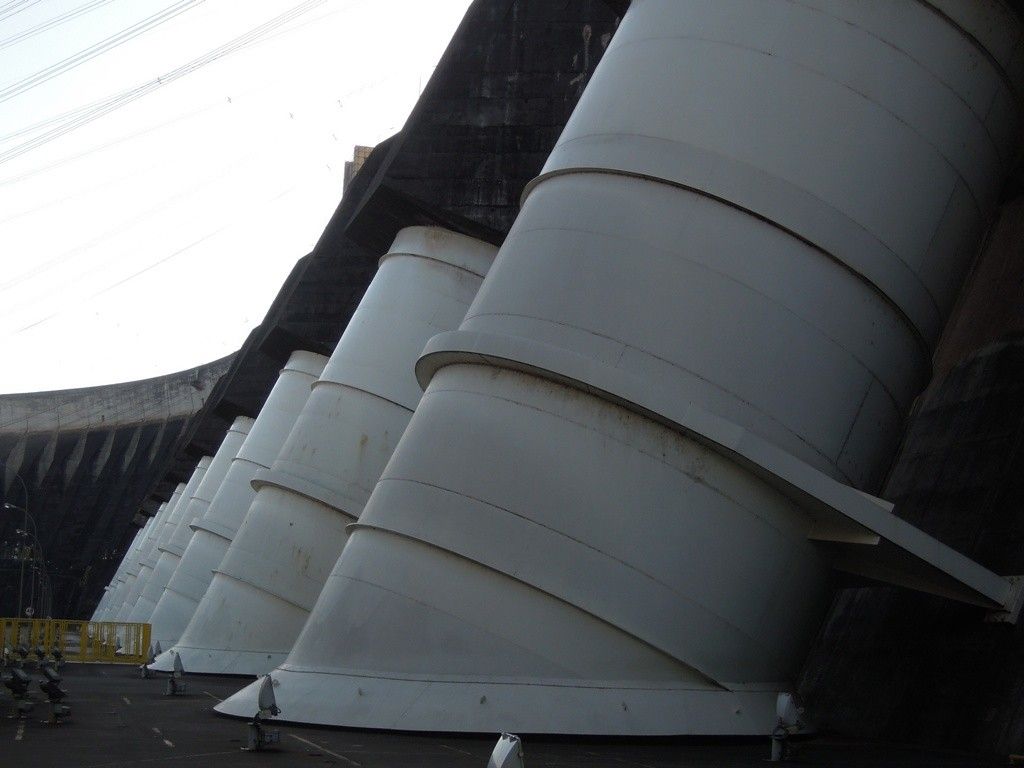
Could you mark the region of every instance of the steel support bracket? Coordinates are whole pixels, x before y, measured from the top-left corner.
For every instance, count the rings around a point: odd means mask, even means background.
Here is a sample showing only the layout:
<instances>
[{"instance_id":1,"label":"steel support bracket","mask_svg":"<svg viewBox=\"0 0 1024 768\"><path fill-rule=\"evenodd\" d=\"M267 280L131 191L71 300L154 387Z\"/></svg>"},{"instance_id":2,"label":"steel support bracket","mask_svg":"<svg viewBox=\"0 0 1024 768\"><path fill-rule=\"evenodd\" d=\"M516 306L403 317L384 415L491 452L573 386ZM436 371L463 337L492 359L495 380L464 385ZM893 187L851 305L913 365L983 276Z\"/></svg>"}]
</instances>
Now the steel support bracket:
<instances>
[{"instance_id":1,"label":"steel support bracket","mask_svg":"<svg viewBox=\"0 0 1024 768\"><path fill-rule=\"evenodd\" d=\"M1015 625L1019 618L1024 602L1024 575L1014 575L1005 577L1011 586L1005 609L991 611L986 614L984 619L985 623L1004 623Z\"/></svg>"}]
</instances>

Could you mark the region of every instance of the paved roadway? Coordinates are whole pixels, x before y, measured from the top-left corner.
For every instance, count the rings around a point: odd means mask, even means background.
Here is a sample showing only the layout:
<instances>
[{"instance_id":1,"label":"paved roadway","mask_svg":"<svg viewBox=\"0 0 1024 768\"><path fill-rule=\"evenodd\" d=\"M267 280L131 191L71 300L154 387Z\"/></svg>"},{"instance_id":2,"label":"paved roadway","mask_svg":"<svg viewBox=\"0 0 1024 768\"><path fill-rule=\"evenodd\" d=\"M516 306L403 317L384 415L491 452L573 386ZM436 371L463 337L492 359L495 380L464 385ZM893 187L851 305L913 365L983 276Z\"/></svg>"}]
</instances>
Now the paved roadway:
<instances>
[{"instance_id":1,"label":"paved roadway","mask_svg":"<svg viewBox=\"0 0 1024 768\"><path fill-rule=\"evenodd\" d=\"M44 697L33 682L36 711L23 722L9 717L12 699L4 688L0 695L0 768L121 768L129 765L150 768L226 768L266 766L277 768L332 766L363 768L484 768L496 737L426 736L280 725L281 745L273 750L257 754L245 752L246 723L216 715L211 710L216 701L240 689L247 681L241 678L198 676L187 677L188 696L165 697L163 679L142 679L135 668L112 665L68 665L63 672L73 719L56 727L42 722L49 712ZM682 740L638 741L525 738L526 766L540 768L763 768L768 748L767 740L730 742ZM818 739L801 743L796 765L859 768L870 766L957 768L1007 764L1001 759Z\"/></svg>"}]
</instances>

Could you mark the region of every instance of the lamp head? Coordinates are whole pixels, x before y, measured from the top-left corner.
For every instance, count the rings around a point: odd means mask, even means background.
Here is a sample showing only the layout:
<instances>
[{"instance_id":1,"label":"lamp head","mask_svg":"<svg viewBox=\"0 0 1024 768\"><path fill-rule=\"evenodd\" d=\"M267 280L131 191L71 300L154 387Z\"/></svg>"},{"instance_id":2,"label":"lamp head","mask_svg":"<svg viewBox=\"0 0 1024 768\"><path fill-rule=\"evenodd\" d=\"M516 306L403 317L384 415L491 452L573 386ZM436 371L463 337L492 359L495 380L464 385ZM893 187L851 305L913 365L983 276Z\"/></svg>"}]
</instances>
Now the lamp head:
<instances>
[{"instance_id":1,"label":"lamp head","mask_svg":"<svg viewBox=\"0 0 1024 768\"><path fill-rule=\"evenodd\" d=\"M273 688L274 682L269 674L263 677L258 694L258 714L261 716L274 716L279 715L280 711L276 704L276 700Z\"/></svg>"},{"instance_id":2,"label":"lamp head","mask_svg":"<svg viewBox=\"0 0 1024 768\"><path fill-rule=\"evenodd\" d=\"M524 768L525 762L522 743L519 737L513 734L503 733L497 741L488 763L488 768Z\"/></svg>"},{"instance_id":3,"label":"lamp head","mask_svg":"<svg viewBox=\"0 0 1024 768\"><path fill-rule=\"evenodd\" d=\"M67 696L67 691L61 688L58 681L48 680L39 680L39 687L44 691L51 702L59 702Z\"/></svg>"}]
</instances>

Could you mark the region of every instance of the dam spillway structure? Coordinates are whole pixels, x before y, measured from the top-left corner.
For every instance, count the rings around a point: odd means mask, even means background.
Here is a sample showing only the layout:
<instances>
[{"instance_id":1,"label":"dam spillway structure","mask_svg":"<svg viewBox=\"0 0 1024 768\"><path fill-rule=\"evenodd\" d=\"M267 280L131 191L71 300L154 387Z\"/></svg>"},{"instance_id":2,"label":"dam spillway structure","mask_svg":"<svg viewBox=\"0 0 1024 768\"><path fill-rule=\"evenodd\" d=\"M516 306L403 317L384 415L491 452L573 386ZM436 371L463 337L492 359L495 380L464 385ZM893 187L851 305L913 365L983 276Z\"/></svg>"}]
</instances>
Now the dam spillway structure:
<instances>
[{"instance_id":1,"label":"dam spillway structure","mask_svg":"<svg viewBox=\"0 0 1024 768\"><path fill-rule=\"evenodd\" d=\"M228 471L252 425L253 420L245 416L237 416L225 435L167 545L167 555L171 558L178 558L148 620L151 625L151 638L165 649L177 640L184 625L177 607L179 591L170 590L170 586L182 564L184 557L194 535L194 526L206 513L227 476Z\"/></svg>"},{"instance_id":2,"label":"dam spillway structure","mask_svg":"<svg viewBox=\"0 0 1024 768\"><path fill-rule=\"evenodd\" d=\"M458 327L497 250L484 242L440 228L416 226L400 230L388 253L381 258L378 270L272 466L255 475L256 496L181 641L175 648L188 672L246 674L263 674L284 660L347 539L345 528L357 518L417 405L421 392L412 370L417 356L429 337ZM154 668L171 662L165 657Z\"/></svg>"},{"instance_id":3,"label":"dam spillway structure","mask_svg":"<svg viewBox=\"0 0 1024 768\"><path fill-rule=\"evenodd\" d=\"M140 551L134 576L127 591L125 599L113 620L126 622L140 594L155 566L158 557L157 544L164 529L168 518L173 512L181 499L186 487L186 483L178 483L165 506L161 504L161 510L155 518L150 531Z\"/></svg>"},{"instance_id":4,"label":"dam spillway structure","mask_svg":"<svg viewBox=\"0 0 1024 768\"><path fill-rule=\"evenodd\" d=\"M151 618L152 637L160 639L162 648L169 648L182 637L230 543L241 524L255 494L251 482L257 471L269 468L309 396L312 386L328 361L324 355L299 350L292 353L280 373L255 421L249 426L220 486L201 517L191 524L194 533ZM182 650L182 662L191 670L192 658ZM170 659L157 659L156 669L165 661L174 664Z\"/></svg>"},{"instance_id":5,"label":"dam spillway structure","mask_svg":"<svg viewBox=\"0 0 1024 768\"><path fill-rule=\"evenodd\" d=\"M903 419L928 375L932 351L1019 146L1021 28L999 2L790 3L779 0L634 0L541 174L525 191L521 212L459 330L432 338L416 365L424 395L286 662L273 672L276 701L287 721L410 731L649 735L770 733L778 692L789 689L828 605L836 569L886 580L1012 615L1018 598L1013 585L891 515L891 505L873 497L899 440ZM258 691L254 684L215 708L222 713L248 717Z\"/></svg>"},{"instance_id":6,"label":"dam spillway structure","mask_svg":"<svg viewBox=\"0 0 1024 768\"><path fill-rule=\"evenodd\" d=\"M180 558L179 547L172 543L192 500L214 457L206 455L200 458L173 510L169 511L150 558L153 563L152 568L141 585L138 596L127 617L128 622L147 622ZM138 581L142 582L142 573Z\"/></svg>"}]
</instances>

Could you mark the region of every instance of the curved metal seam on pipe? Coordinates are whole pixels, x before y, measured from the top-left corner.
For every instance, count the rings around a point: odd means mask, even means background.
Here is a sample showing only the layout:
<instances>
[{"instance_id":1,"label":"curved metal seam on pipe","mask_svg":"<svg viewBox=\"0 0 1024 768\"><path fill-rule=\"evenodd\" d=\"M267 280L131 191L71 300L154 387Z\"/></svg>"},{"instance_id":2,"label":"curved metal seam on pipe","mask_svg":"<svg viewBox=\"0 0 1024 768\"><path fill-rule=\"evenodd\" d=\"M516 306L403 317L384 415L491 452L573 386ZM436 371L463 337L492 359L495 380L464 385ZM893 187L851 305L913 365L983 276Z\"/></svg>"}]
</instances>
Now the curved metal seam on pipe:
<instances>
[{"instance_id":1,"label":"curved metal seam on pipe","mask_svg":"<svg viewBox=\"0 0 1024 768\"><path fill-rule=\"evenodd\" d=\"M305 607L282 595L278 592L270 588L256 584L249 580L241 576L218 569L214 569L213 573L217 575L223 576L229 579L266 593L279 600L287 604L305 611ZM259 650L260 653L267 652L280 653L279 648L272 651L268 650ZM243 650L248 653L254 652L249 648ZM226 649L229 651L234 649Z\"/></svg>"},{"instance_id":2,"label":"curved metal seam on pipe","mask_svg":"<svg viewBox=\"0 0 1024 768\"><path fill-rule=\"evenodd\" d=\"M566 323L557 323L557 325L620 344L625 348L634 349L701 382L706 385L724 393L735 395L718 383L702 376L697 372L683 367L677 363L648 350L633 346L614 338L583 327ZM774 416L761 410L754 403L737 396L738 401L756 411L760 416L776 425L826 461L833 463L836 459L827 455L819 448L811 443L803 436L795 432ZM826 333L812 325L821 335L858 362L864 372L870 376L873 382L883 389L888 399L895 407L899 402L886 383L875 377L874 372L846 347L833 339ZM491 316L502 317L520 317L533 320L538 319L528 315L519 315L508 312L501 313L481 313L472 315L472 319ZM846 481L852 484L852 480L837 467L836 471L840 473ZM794 318L803 319L793 313ZM549 319L542 322L553 323ZM422 383L423 388L426 389L426 383Z\"/></svg>"},{"instance_id":3,"label":"curved metal seam on pipe","mask_svg":"<svg viewBox=\"0 0 1024 768\"><path fill-rule=\"evenodd\" d=\"M366 388L343 382L330 379L326 379L320 378L311 385L311 390L321 386L328 386L328 385L350 389L383 401L389 404L400 408L411 414L415 411L406 405L372 391Z\"/></svg>"},{"instance_id":4,"label":"curved metal seam on pipe","mask_svg":"<svg viewBox=\"0 0 1024 768\"><path fill-rule=\"evenodd\" d=\"M674 663L689 669L707 680L708 684L717 688L730 690L730 684L715 675L694 659L694 649L671 650L667 644L642 635L625 620L606 615L594 607L586 607L581 599L571 599L565 594L559 594L544 586L535 579L529 579L512 573L507 569L461 550L409 532L374 524L356 522L346 527L354 531L367 530L397 536L455 557L514 581L568 606L588 616L671 659ZM631 564L613 556L563 532L548 528L551 532L618 564L657 584L672 594L678 603L690 603L718 620L724 625L756 644L758 640L704 604L699 604ZM536 525L537 523L518 516L522 520ZM453 494L458 493L447 489L440 489ZM431 610L440 610L435 606L431 606Z\"/></svg>"},{"instance_id":5,"label":"curved metal seam on pipe","mask_svg":"<svg viewBox=\"0 0 1024 768\"><path fill-rule=\"evenodd\" d=\"M1003 65L976 36L962 26L956 18L951 16L936 6L929 0L913 0L944 20L960 34L971 43L981 56L987 60L1019 102L1024 102L1017 85ZM1016 15L1013 11L1005 6L1000 0L996 1L1011 14Z\"/></svg>"},{"instance_id":6,"label":"curved metal seam on pipe","mask_svg":"<svg viewBox=\"0 0 1024 768\"><path fill-rule=\"evenodd\" d=\"M863 33L872 37L882 44L896 51L927 71L955 97L963 103L975 115L996 148L997 153L1004 162L1008 160L997 146L997 142L986 122L986 115L978 113L956 89L935 73L925 68L923 63L908 52L873 32L869 27L848 21L844 22L853 25ZM838 21L842 19L832 14L828 13L825 9L804 3L799 0L790 0L796 4L802 5L810 11L821 14ZM992 56L983 50L983 55L996 70L1005 76L1005 71ZM1004 77L1006 89L1016 98L1016 91L1009 77ZM928 5L927 0L920 0L923 4Z\"/></svg>"},{"instance_id":7,"label":"curved metal seam on pipe","mask_svg":"<svg viewBox=\"0 0 1024 768\"><path fill-rule=\"evenodd\" d=\"M858 89L847 83L835 80L826 73L794 59L782 59L792 66L813 74L826 83L835 83L855 94L868 104L881 110L906 127L934 150L969 191L977 213L981 215L987 207L982 205L973 186L961 173L961 169L956 166L939 145L928 136L921 132L919 128L867 93ZM780 59L779 55L773 52L721 39L690 35L659 38L650 37L623 44L617 48L617 52L627 50L631 47L653 41L670 42L676 40L686 40L724 46L750 52L775 60ZM992 140L992 134L981 118L978 122L985 133ZM993 139L993 150L998 159L1002 159ZM587 139L587 134L577 134L576 139ZM968 108L974 117L978 118L978 114ZM943 83L937 77L936 82ZM651 135L644 138L656 138Z\"/></svg>"},{"instance_id":8,"label":"curved metal seam on pipe","mask_svg":"<svg viewBox=\"0 0 1024 768\"><path fill-rule=\"evenodd\" d=\"M438 263L447 267L451 267L466 273L471 276L483 279L484 275L479 272L468 267L433 255L423 255L415 253L402 251L386 253L378 259L378 267L387 260L397 257L401 257L421 259Z\"/></svg>"},{"instance_id":9,"label":"curved metal seam on pipe","mask_svg":"<svg viewBox=\"0 0 1024 768\"><path fill-rule=\"evenodd\" d=\"M417 375L429 378L441 368L461 363L480 364L530 373L602 398L705 443L727 458L741 458L783 486L862 524L864 519L855 510L878 511L868 495L835 480L792 455L767 443L740 426L688 403L676 402L672 393L647 382L638 381L629 373L603 365L565 350L518 339L511 344L509 338L460 331L440 335L431 340L417 364ZM1011 591L1010 582L933 539L931 546L956 562L957 572L946 572L990 601L993 608L1005 607ZM914 528L889 513L888 539L901 529ZM909 549L896 538L896 545L927 561L920 549Z\"/></svg>"},{"instance_id":10,"label":"curved metal seam on pipe","mask_svg":"<svg viewBox=\"0 0 1024 768\"><path fill-rule=\"evenodd\" d=\"M773 227L809 246L853 275L881 298L902 317L921 349L921 354L927 365L931 365L931 347L919 325L898 302L891 298L881 286L856 267L800 233L787 227L768 215L746 207L729 198L720 196L706 189L659 177L623 169L583 166L553 170L537 177L526 185L520 199L522 205L533 188L542 181L556 177L583 174L600 174L640 179L684 190L707 198L739 211ZM869 236L888 253L903 264L902 260L879 240L860 225L848 219L855 226ZM922 284L921 291L926 294L929 305L938 311L933 298Z\"/></svg>"},{"instance_id":11,"label":"curved metal seam on pipe","mask_svg":"<svg viewBox=\"0 0 1024 768\"><path fill-rule=\"evenodd\" d=\"M252 482L253 488L257 490L264 486L274 487L287 491L291 491L301 496L328 507L344 516L355 520L359 516L350 512L346 508L350 501L316 483L299 478L285 472L276 472L271 469L262 471L254 477Z\"/></svg>"}]
</instances>

